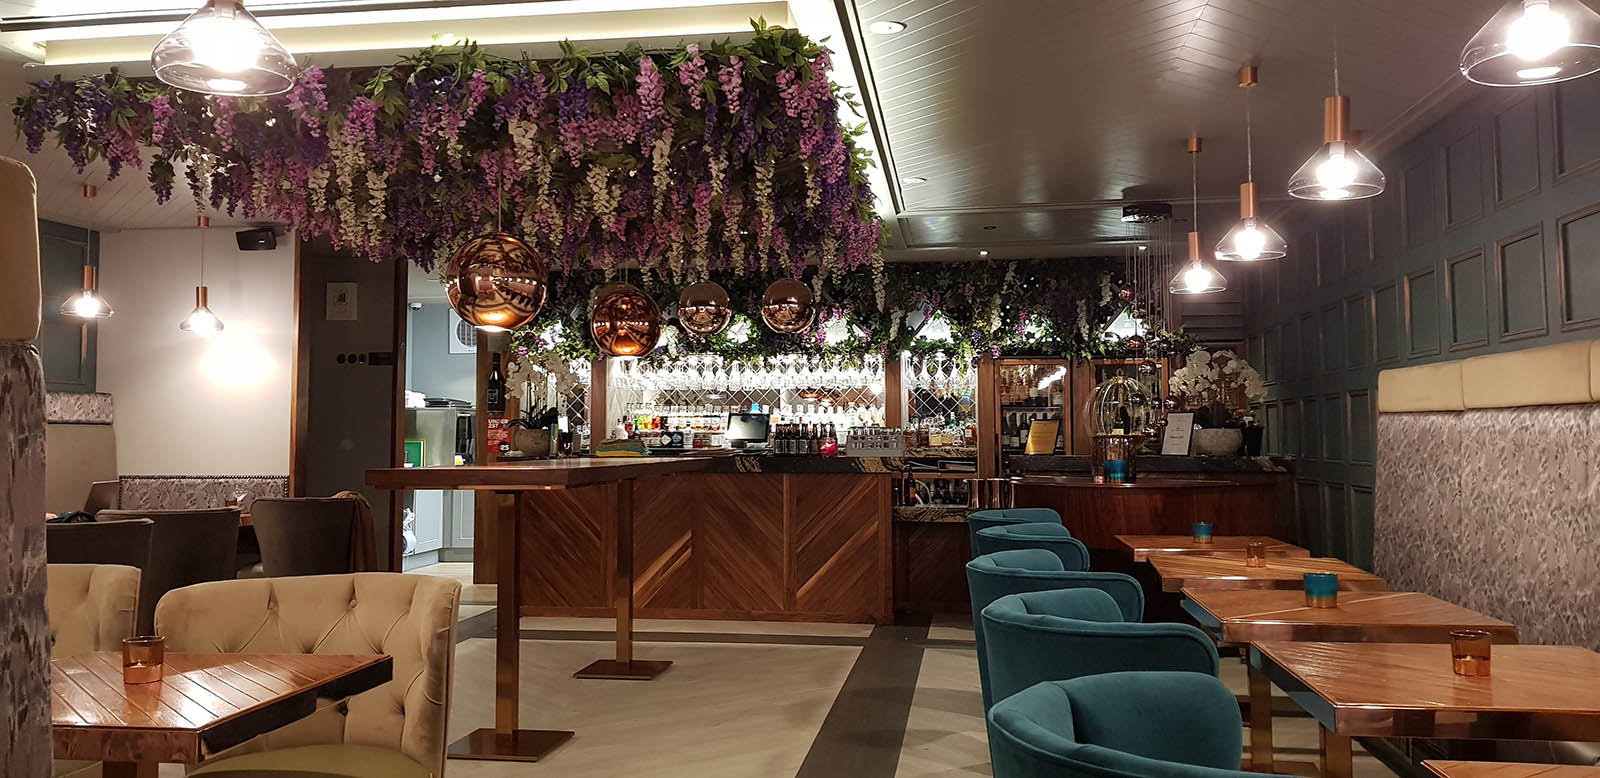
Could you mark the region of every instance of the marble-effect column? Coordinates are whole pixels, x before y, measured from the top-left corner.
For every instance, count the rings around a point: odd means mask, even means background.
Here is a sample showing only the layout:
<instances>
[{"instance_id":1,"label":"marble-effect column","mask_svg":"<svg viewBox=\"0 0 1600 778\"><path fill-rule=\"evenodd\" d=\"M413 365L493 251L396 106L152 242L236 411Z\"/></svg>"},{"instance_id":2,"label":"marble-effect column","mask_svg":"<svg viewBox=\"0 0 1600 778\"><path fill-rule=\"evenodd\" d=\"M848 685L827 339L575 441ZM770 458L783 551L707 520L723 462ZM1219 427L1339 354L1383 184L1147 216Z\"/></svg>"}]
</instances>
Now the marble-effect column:
<instances>
[{"instance_id":1,"label":"marble-effect column","mask_svg":"<svg viewBox=\"0 0 1600 778\"><path fill-rule=\"evenodd\" d=\"M0 775L47 777L51 771L49 675L50 635L45 606L46 565L44 530L44 469L45 465L44 390L42 370L37 352L28 344L0 343L0 429L7 433L0 447L0 616L0 748Z\"/></svg>"}]
</instances>

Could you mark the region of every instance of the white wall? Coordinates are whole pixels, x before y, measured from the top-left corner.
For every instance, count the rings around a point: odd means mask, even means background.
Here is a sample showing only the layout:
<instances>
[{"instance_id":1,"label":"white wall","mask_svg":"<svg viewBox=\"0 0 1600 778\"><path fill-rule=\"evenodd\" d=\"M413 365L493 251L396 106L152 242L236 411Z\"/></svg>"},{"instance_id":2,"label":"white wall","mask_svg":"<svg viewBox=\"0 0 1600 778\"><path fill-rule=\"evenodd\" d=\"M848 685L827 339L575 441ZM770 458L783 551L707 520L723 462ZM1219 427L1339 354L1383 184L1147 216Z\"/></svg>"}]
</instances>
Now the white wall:
<instances>
[{"instance_id":1,"label":"white wall","mask_svg":"<svg viewBox=\"0 0 1600 778\"><path fill-rule=\"evenodd\" d=\"M129 231L102 233L100 288L117 312L98 326L98 390L114 394L118 468L122 474L169 475L284 475L288 473L294 345L294 238L281 236L276 251L239 252L232 228ZM206 248L205 274L210 307L225 324L224 331L208 338L179 330L178 324L194 306L194 287L198 284L201 234Z\"/></svg>"}]
</instances>

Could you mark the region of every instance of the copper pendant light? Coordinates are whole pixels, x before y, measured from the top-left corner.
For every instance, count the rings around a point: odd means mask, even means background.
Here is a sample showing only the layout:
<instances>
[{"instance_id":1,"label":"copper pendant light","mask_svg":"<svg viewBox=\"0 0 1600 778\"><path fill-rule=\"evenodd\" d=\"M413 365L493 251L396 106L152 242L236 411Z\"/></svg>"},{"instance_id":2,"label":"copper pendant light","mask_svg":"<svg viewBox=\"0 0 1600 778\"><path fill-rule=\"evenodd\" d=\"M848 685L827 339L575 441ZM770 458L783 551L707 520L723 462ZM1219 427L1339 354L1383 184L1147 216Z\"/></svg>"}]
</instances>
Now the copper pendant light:
<instances>
[{"instance_id":1,"label":"copper pendant light","mask_svg":"<svg viewBox=\"0 0 1600 778\"><path fill-rule=\"evenodd\" d=\"M1253 131L1249 92L1258 84L1258 71L1255 65L1244 65L1239 72L1239 86L1245 90L1246 123L1247 180L1240 188L1240 220L1217 244L1215 253L1217 260L1236 261L1255 261L1283 258L1287 253L1287 243L1272 226L1258 217L1257 187L1253 177Z\"/></svg>"},{"instance_id":2,"label":"copper pendant light","mask_svg":"<svg viewBox=\"0 0 1600 778\"><path fill-rule=\"evenodd\" d=\"M1334 26L1333 75L1334 96L1324 99L1324 143L1291 177L1288 188L1290 195L1298 199L1336 201L1371 198L1382 194L1386 187L1386 177L1376 165L1350 142L1350 98L1342 93L1340 81L1337 19Z\"/></svg>"},{"instance_id":3,"label":"copper pendant light","mask_svg":"<svg viewBox=\"0 0 1600 778\"><path fill-rule=\"evenodd\" d=\"M1169 281L1168 291L1172 294L1196 295L1226 290L1226 278L1214 265L1203 258L1200 251L1201 241L1199 230L1197 168L1197 158L1202 149L1202 139L1192 135L1188 140L1187 149L1191 157L1192 195L1193 213L1192 230L1188 234L1189 259Z\"/></svg>"},{"instance_id":4,"label":"copper pendant light","mask_svg":"<svg viewBox=\"0 0 1600 778\"><path fill-rule=\"evenodd\" d=\"M180 330L206 336L222 331L224 326L221 320L208 308L208 288L205 284L204 268L205 244L206 231L210 225L209 218L203 214L197 216L196 224L200 234L200 285L195 287L196 307L179 323Z\"/></svg>"},{"instance_id":5,"label":"copper pendant light","mask_svg":"<svg viewBox=\"0 0 1600 778\"><path fill-rule=\"evenodd\" d=\"M603 287L597 292L591 320L591 333L601 352L608 356L623 357L637 357L646 355L656 348L662 334L662 321L660 309L652 299L636 287L624 282Z\"/></svg>"},{"instance_id":6,"label":"copper pendant light","mask_svg":"<svg viewBox=\"0 0 1600 778\"><path fill-rule=\"evenodd\" d=\"M717 334L728 326L732 317L729 295L723 287L715 282L705 281L688 286L679 297L678 318L682 327L691 334L704 337Z\"/></svg>"},{"instance_id":7,"label":"copper pendant light","mask_svg":"<svg viewBox=\"0 0 1600 778\"><path fill-rule=\"evenodd\" d=\"M811 326L816 316L816 307L812 290L799 280L790 278L779 280L770 285L764 295L761 313L763 321L777 333L793 334L805 331Z\"/></svg>"},{"instance_id":8,"label":"copper pendant light","mask_svg":"<svg viewBox=\"0 0 1600 778\"><path fill-rule=\"evenodd\" d=\"M511 330L526 324L539 314L548 296L548 268L545 260L521 239L503 232L493 232L469 240L454 253L444 269L443 280L450 304L463 319L480 329L491 331Z\"/></svg>"}]
</instances>

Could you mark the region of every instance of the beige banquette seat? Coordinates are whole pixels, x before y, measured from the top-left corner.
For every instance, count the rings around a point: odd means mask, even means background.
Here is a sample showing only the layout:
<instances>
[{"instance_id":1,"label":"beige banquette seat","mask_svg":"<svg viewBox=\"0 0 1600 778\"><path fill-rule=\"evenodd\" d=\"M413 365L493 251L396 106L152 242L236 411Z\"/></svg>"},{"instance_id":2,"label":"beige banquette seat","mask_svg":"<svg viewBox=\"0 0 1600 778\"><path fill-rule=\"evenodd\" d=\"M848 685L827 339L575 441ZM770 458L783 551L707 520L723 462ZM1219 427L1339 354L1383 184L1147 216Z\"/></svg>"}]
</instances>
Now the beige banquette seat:
<instances>
[{"instance_id":1,"label":"beige banquette seat","mask_svg":"<svg viewBox=\"0 0 1600 778\"><path fill-rule=\"evenodd\" d=\"M393 657L393 678L390 682L207 760L190 774L226 778L268 774L282 778L301 774L385 778L437 778L443 774L460 583L444 578L393 573L352 574L216 581L176 589L163 596L155 609L155 630L166 638L169 652L384 654Z\"/></svg>"},{"instance_id":2,"label":"beige banquette seat","mask_svg":"<svg viewBox=\"0 0 1600 778\"><path fill-rule=\"evenodd\" d=\"M48 564L47 570L46 606L53 639L51 658L69 657L100 651L119 651L122 639L133 634L141 572L137 568L120 565L72 564ZM51 774L57 778L92 778L101 774L99 762L72 760L54 760Z\"/></svg>"}]
</instances>

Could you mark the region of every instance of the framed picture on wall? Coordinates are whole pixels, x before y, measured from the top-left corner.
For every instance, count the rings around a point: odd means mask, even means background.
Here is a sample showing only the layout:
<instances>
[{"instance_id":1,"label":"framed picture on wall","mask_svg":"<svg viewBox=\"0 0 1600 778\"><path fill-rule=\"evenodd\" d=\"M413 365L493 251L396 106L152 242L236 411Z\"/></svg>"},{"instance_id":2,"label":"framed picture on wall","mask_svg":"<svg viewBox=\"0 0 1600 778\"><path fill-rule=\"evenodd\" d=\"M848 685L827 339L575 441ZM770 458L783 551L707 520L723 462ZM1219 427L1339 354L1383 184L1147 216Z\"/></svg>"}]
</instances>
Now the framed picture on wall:
<instances>
[{"instance_id":1,"label":"framed picture on wall","mask_svg":"<svg viewBox=\"0 0 1600 778\"><path fill-rule=\"evenodd\" d=\"M476 353L478 330L467 322L452 308L447 308L447 323L449 327L448 337L448 353L455 354L472 354Z\"/></svg>"}]
</instances>

